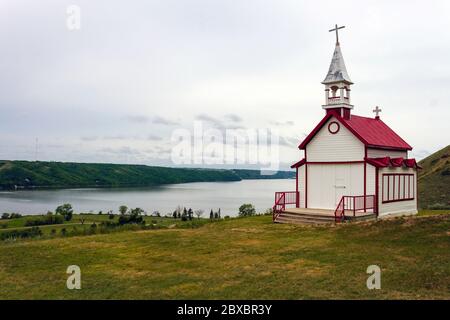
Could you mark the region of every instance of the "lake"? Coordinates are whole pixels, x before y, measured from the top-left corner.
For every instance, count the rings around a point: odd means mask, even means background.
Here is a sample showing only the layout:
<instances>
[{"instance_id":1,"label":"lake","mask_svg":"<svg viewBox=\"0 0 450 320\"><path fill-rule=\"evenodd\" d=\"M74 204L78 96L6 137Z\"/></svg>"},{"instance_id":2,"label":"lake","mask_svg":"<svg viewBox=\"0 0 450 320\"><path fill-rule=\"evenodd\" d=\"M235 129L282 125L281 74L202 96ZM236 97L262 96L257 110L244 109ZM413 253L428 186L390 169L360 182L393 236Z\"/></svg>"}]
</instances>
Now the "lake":
<instances>
[{"instance_id":1,"label":"lake","mask_svg":"<svg viewBox=\"0 0 450 320\"><path fill-rule=\"evenodd\" d=\"M275 191L295 191L295 179L274 179L272 180L244 180L236 182L204 182L166 185L141 188L98 188L47 190L36 190L4 191L0 192L0 214L4 212L15 212L23 214L42 214L48 211L54 211L58 205L65 203L71 203L76 213L85 212L92 212L96 213L101 210L105 212L112 210L117 213L119 205L126 205L131 208L140 207L150 214L155 211L159 211L162 215L173 212L178 205L195 210L200 209L205 210L204 217L209 216L209 211L221 209L222 217L226 215L236 216L240 205L244 203L252 203L256 208L257 212L262 212L273 206Z\"/></svg>"}]
</instances>

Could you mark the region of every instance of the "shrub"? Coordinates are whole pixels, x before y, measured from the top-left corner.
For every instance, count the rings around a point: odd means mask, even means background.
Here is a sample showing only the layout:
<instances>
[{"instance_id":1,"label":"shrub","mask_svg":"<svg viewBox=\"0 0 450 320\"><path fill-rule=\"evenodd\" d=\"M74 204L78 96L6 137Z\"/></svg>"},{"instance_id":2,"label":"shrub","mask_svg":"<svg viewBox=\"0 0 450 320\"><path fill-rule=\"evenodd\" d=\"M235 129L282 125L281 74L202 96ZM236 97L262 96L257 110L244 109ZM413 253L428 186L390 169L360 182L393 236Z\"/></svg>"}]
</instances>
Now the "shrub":
<instances>
[{"instance_id":1,"label":"shrub","mask_svg":"<svg viewBox=\"0 0 450 320\"><path fill-rule=\"evenodd\" d=\"M1 219L9 219L10 216L8 212L7 214L6 212L2 214Z\"/></svg>"},{"instance_id":2,"label":"shrub","mask_svg":"<svg viewBox=\"0 0 450 320\"><path fill-rule=\"evenodd\" d=\"M14 219L21 218L22 216L21 214L17 213L11 213L10 218L10 219Z\"/></svg>"},{"instance_id":3,"label":"shrub","mask_svg":"<svg viewBox=\"0 0 450 320\"><path fill-rule=\"evenodd\" d=\"M140 208L130 209L130 214L128 215L124 214L120 214L118 223L121 225L130 224L143 224L144 222L142 215L142 213L145 211Z\"/></svg>"},{"instance_id":4,"label":"shrub","mask_svg":"<svg viewBox=\"0 0 450 320\"><path fill-rule=\"evenodd\" d=\"M15 230L7 232L4 232L0 233L0 239L3 240L9 239L26 238L30 238L37 237L42 235L42 232L39 227L33 227L28 229L22 230Z\"/></svg>"},{"instance_id":5,"label":"shrub","mask_svg":"<svg viewBox=\"0 0 450 320\"><path fill-rule=\"evenodd\" d=\"M256 211L253 205L251 204L244 204L240 206L239 211L239 215L240 217L247 216L251 216L255 215Z\"/></svg>"},{"instance_id":6,"label":"shrub","mask_svg":"<svg viewBox=\"0 0 450 320\"><path fill-rule=\"evenodd\" d=\"M128 207L124 205L123 205L119 207L119 210L120 214L125 215L128 209Z\"/></svg>"},{"instance_id":7,"label":"shrub","mask_svg":"<svg viewBox=\"0 0 450 320\"><path fill-rule=\"evenodd\" d=\"M57 207L55 213L63 216L65 221L70 221L72 218L73 214L73 210L71 204L66 203Z\"/></svg>"},{"instance_id":8,"label":"shrub","mask_svg":"<svg viewBox=\"0 0 450 320\"><path fill-rule=\"evenodd\" d=\"M66 228L62 228L60 232L62 236L66 236L67 232Z\"/></svg>"},{"instance_id":9,"label":"shrub","mask_svg":"<svg viewBox=\"0 0 450 320\"><path fill-rule=\"evenodd\" d=\"M450 209L450 204L447 204L447 205L443 203L435 203L430 205L429 204L428 209L433 210L443 210Z\"/></svg>"},{"instance_id":10,"label":"shrub","mask_svg":"<svg viewBox=\"0 0 450 320\"><path fill-rule=\"evenodd\" d=\"M29 219L25 221L25 226L36 226L43 225L62 224L63 222L63 217L61 216L55 215L51 215L47 214L46 216L33 219Z\"/></svg>"}]
</instances>

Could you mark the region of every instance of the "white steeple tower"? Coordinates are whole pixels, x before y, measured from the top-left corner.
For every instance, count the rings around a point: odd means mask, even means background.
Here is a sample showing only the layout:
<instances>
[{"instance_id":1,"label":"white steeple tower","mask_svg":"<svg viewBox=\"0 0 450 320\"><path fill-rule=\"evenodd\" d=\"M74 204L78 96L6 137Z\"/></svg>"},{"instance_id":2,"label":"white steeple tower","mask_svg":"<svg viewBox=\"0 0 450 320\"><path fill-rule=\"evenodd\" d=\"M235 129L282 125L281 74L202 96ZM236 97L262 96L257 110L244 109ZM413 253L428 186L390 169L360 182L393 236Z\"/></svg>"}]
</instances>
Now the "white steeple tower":
<instances>
[{"instance_id":1,"label":"white steeple tower","mask_svg":"<svg viewBox=\"0 0 450 320\"><path fill-rule=\"evenodd\" d=\"M353 83L350 79L346 69L340 46L338 35L338 30L343 28L346 26L339 27L336 25L334 29L328 31L336 31L336 45L328 72L322 84L325 84L325 103L322 107L328 112L331 110L338 111L341 116L348 119L350 116L350 111L353 107L350 102L350 87Z\"/></svg>"}]
</instances>

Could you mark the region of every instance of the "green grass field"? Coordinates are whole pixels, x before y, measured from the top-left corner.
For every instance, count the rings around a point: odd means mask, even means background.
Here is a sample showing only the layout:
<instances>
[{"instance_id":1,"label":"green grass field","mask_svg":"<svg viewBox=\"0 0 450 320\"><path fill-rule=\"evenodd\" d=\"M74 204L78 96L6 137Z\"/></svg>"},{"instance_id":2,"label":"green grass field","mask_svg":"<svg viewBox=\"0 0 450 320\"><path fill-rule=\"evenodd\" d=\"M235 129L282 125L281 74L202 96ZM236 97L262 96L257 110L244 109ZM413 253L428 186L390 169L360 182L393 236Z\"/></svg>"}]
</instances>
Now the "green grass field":
<instances>
[{"instance_id":1,"label":"green grass field","mask_svg":"<svg viewBox=\"0 0 450 320\"><path fill-rule=\"evenodd\" d=\"M306 226L273 224L269 215L225 220L214 223L207 223L195 229L178 228L138 231L128 231L97 235L6 241L0 243L0 299L270 299L438 299L450 299L450 211L428 211L421 212L419 216L333 226ZM366 268L373 263L381 267L381 290L368 290L366 286ZM81 267L82 290L66 289L67 267L74 264ZM102 220L108 216L91 216Z\"/></svg>"}]
</instances>

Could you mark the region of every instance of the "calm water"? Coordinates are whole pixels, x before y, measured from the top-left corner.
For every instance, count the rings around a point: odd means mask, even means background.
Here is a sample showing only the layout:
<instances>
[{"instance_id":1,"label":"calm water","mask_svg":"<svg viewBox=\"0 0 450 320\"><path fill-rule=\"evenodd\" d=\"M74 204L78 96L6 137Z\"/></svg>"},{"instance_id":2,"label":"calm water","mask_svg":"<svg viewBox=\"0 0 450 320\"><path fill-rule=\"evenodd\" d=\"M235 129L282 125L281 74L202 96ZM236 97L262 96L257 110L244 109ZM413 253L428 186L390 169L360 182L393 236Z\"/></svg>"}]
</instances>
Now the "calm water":
<instances>
[{"instance_id":1,"label":"calm water","mask_svg":"<svg viewBox=\"0 0 450 320\"><path fill-rule=\"evenodd\" d=\"M295 190L295 180L291 179L275 180L245 180L237 182L205 182L167 185L163 186L142 188L82 189L24 191L0 192L0 212L17 212L23 214L40 214L55 210L58 205L69 202L74 208L75 212L95 212L113 210L115 213L120 205L126 205L130 207L141 207L150 214L154 211L159 211L162 215L174 211L178 204L194 210L201 209L205 210L204 216L208 215L210 210L221 208L222 216L226 215L235 216L240 205L244 203L251 203L256 206L257 211L261 212L273 206L274 196L274 191L286 191Z\"/></svg>"}]
</instances>

